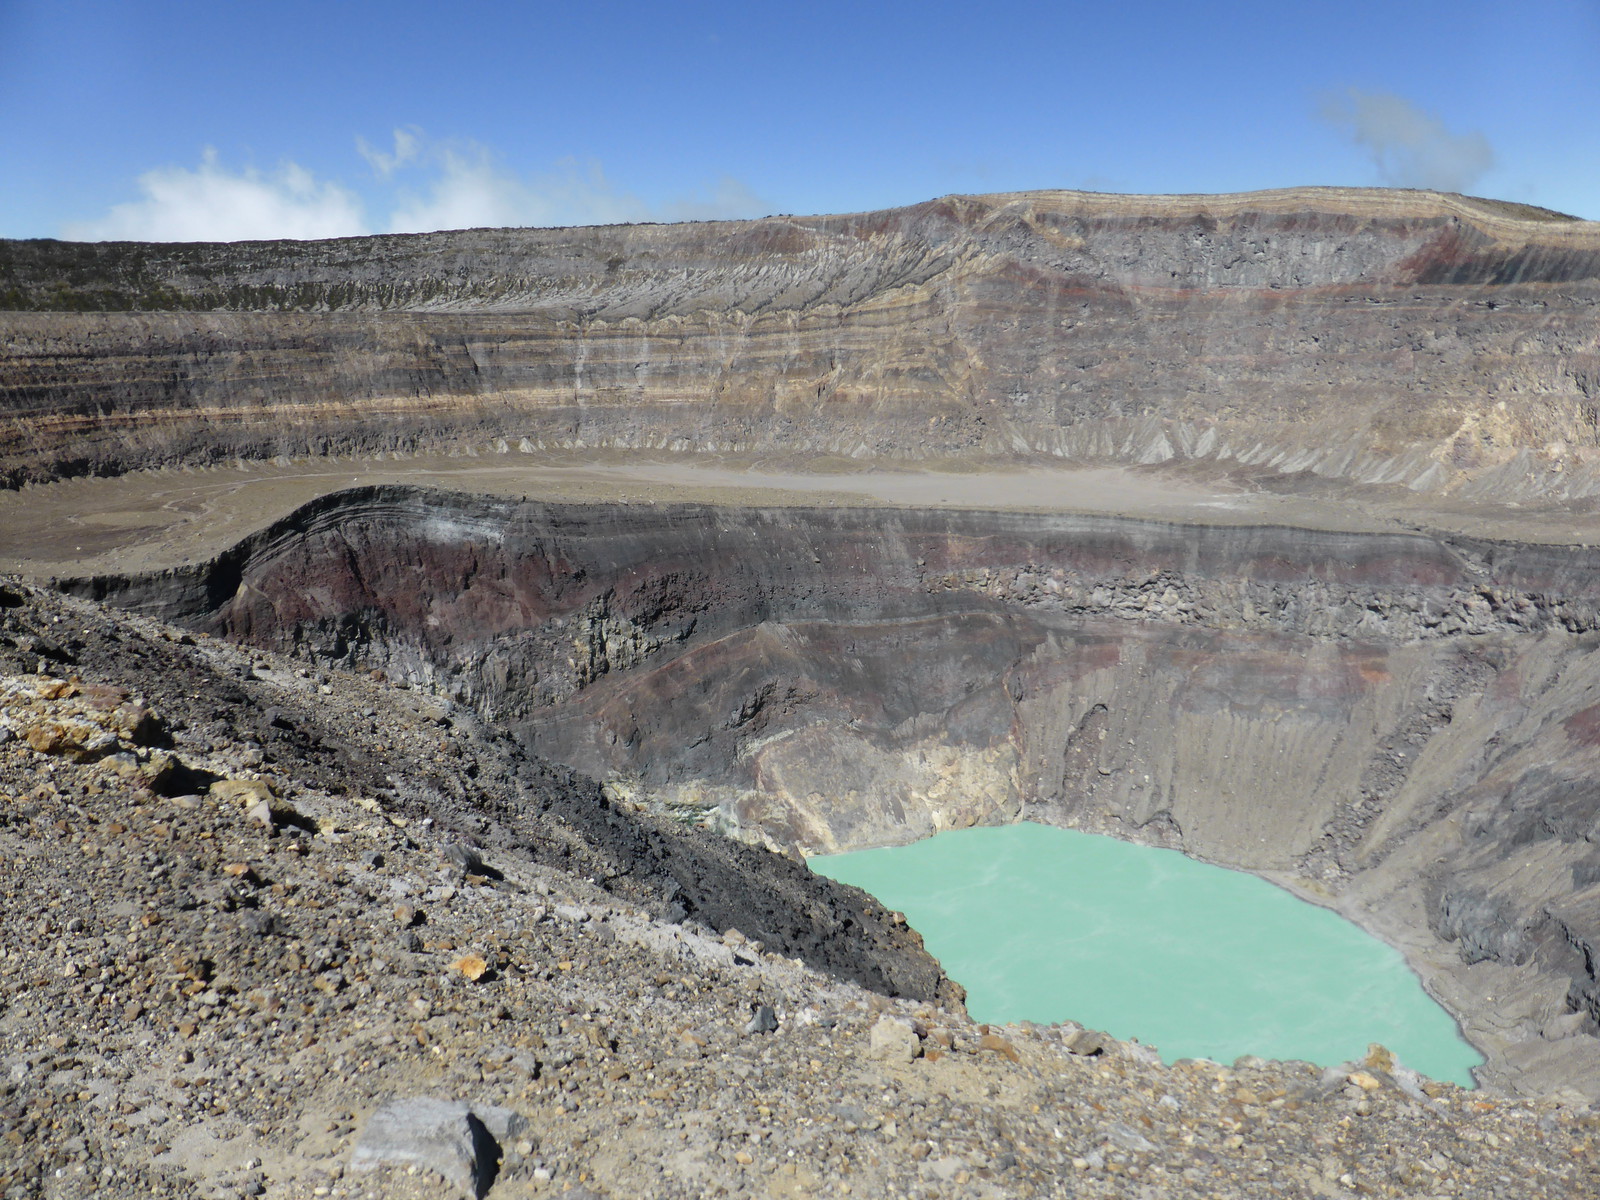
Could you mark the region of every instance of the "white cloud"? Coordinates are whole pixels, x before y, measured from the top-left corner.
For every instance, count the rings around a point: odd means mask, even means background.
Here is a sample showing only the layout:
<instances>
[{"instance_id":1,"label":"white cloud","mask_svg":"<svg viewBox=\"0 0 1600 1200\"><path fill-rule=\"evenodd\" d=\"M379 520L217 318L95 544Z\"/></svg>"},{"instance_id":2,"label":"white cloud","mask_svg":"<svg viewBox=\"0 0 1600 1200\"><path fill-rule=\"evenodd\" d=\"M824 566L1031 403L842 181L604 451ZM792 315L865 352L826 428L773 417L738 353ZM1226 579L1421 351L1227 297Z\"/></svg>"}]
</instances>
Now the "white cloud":
<instances>
[{"instance_id":1,"label":"white cloud","mask_svg":"<svg viewBox=\"0 0 1600 1200\"><path fill-rule=\"evenodd\" d=\"M1466 191L1494 165L1494 152L1483 132L1452 134L1438 117L1421 109L1399 95L1386 92L1365 92L1351 87L1346 93L1328 95L1323 100L1320 115L1329 122L1345 128L1354 142L1368 150L1383 182L1396 186L1425 188L1456 192Z\"/></svg>"},{"instance_id":2,"label":"white cloud","mask_svg":"<svg viewBox=\"0 0 1600 1200\"><path fill-rule=\"evenodd\" d=\"M493 151L474 141L435 141L413 126L394 129L392 150L381 149L359 138L355 150L373 171L365 205L353 190L338 182L318 181L308 170L288 161L269 174L250 167L234 172L220 165L215 150L206 149L198 168L166 167L147 172L137 180L141 199L116 206L98 220L67 224L62 236L75 240L217 241L280 238L305 239L364 234L376 228L392 232L421 232L478 227L581 225L658 220L687 220L750 217L768 209L741 181L725 176L704 191L655 205L612 183L598 162L564 159L544 173L523 174L507 167ZM388 214L368 221L367 212Z\"/></svg>"},{"instance_id":3,"label":"white cloud","mask_svg":"<svg viewBox=\"0 0 1600 1200\"><path fill-rule=\"evenodd\" d=\"M269 174L250 167L235 172L220 166L215 149L206 148L199 168L164 167L151 170L138 178L141 199L115 206L100 220L67 224L62 234L72 240L225 241L280 238L311 239L356 235L368 232L358 197L333 182L318 182L308 170L288 161Z\"/></svg>"},{"instance_id":4,"label":"white cloud","mask_svg":"<svg viewBox=\"0 0 1600 1200\"><path fill-rule=\"evenodd\" d=\"M373 167L380 177L387 178L399 167L416 160L421 147L422 132L415 127L404 127L393 130L394 153L386 153L374 147L363 138L357 138L357 148L362 157Z\"/></svg>"},{"instance_id":5,"label":"white cloud","mask_svg":"<svg viewBox=\"0 0 1600 1200\"><path fill-rule=\"evenodd\" d=\"M401 190L386 226L391 232L416 232L477 227L586 225L657 220L676 221L756 216L765 210L761 201L741 181L725 176L705 192L652 206L635 194L613 184L599 162L564 158L551 171L525 175L509 169L491 149L473 141L433 141L414 128L394 130L395 151L384 154L363 143L360 151L385 180L405 165L430 175L420 191Z\"/></svg>"},{"instance_id":6,"label":"white cloud","mask_svg":"<svg viewBox=\"0 0 1600 1200\"><path fill-rule=\"evenodd\" d=\"M486 147L469 142L440 144L427 148L425 168L433 174L420 194L402 191L386 225L391 232L416 232L477 227L600 224L650 219L650 209L640 198L614 188L598 163L581 164L571 159L560 162L554 171L526 177L505 168Z\"/></svg>"}]
</instances>

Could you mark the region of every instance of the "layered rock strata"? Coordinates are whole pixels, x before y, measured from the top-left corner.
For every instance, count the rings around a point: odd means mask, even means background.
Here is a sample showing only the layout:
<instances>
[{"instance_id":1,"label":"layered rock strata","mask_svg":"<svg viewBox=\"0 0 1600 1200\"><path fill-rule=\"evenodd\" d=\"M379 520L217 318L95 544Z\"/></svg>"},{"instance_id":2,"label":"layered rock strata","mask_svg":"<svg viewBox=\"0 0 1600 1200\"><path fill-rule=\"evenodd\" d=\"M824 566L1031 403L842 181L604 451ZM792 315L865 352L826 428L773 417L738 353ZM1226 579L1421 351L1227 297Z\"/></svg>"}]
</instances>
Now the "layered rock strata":
<instances>
[{"instance_id":1,"label":"layered rock strata","mask_svg":"<svg viewBox=\"0 0 1600 1200\"><path fill-rule=\"evenodd\" d=\"M1141 462L1193 457L1493 497L1585 497L1600 491L1600 227L1534 208L1428 192L1304 189L1230 196L1126 197L1060 192L949 198L886 212L697 225L476 231L321 242L218 245L0 243L0 477L8 482L180 462L469 443L977 461L1015 455Z\"/></svg>"},{"instance_id":2,"label":"layered rock strata","mask_svg":"<svg viewBox=\"0 0 1600 1200\"><path fill-rule=\"evenodd\" d=\"M538 752L607 783L612 798L690 816L793 853L905 841L946 828L1025 817L1115 833L1264 874L1354 916L1401 947L1490 1058L1486 1078L1536 1090L1568 1082L1592 1088L1600 1062L1593 897L1599 878L1600 551L1404 533L1358 534L1010 513L548 505L376 487L327 497L206 565L146 577L84 580L69 586L256 645L388 672L467 704Z\"/></svg>"}]
</instances>

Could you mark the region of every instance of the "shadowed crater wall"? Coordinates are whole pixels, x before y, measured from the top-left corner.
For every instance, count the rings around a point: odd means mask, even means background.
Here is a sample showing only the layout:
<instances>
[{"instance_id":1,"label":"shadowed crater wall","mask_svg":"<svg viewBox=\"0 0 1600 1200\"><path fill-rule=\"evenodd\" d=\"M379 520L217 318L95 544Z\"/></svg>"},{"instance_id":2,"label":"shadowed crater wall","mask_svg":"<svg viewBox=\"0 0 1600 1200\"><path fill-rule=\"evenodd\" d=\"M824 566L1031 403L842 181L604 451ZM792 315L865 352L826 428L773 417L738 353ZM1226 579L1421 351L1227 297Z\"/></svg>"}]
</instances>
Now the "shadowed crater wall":
<instances>
[{"instance_id":1,"label":"shadowed crater wall","mask_svg":"<svg viewBox=\"0 0 1600 1200\"><path fill-rule=\"evenodd\" d=\"M1595 1092L1600 1074L1595 948L1600 912L1600 550L1405 534L1353 534L1264 527L1182 526L1117 518L985 512L520 503L395 487L331 494L205 565L148 576L72 581L72 590L327 663L373 668L468 703L540 754L603 781L615 801L673 813L791 853L908 841L944 828L1027 817L1179 848L1196 857L1258 872L1351 916L1399 947L1488 1057L1487 1079L1536 1091L1566 1083Z\"/></svg>"}]
</instances>

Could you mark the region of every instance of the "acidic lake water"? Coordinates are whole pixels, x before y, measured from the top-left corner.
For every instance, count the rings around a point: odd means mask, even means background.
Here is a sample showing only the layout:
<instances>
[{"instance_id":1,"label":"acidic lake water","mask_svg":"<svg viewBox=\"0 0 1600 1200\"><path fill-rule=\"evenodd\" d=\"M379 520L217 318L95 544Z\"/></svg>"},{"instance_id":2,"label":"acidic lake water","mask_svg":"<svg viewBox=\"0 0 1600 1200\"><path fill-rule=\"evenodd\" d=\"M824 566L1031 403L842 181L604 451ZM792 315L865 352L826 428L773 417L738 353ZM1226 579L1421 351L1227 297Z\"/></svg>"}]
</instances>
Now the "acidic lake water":
<instances>
[{"instance_id":1,"label":"acidic lake water","mask_svg":"<svg viewBox=\"0 0 1600 1200\"><path fill-rule=\"evenodd\" d=\"M1329 1065L1365 1055L1369 1043L1383 1043L1407 1065L1431 1077L1473 1086L1469 1069L1483 1061L1442 1008L1429 998L1398 952L1330 911L1316 907L1257 877L1189 860L1179 853L1032 823L949 832L909 845L811 858L813 871L866 890L907 917L948 973L967 988L970 1015L982 1023L1075 1021L1159 1048L1165 1060L1198 1056L1228 1063L1243 1053Z\"/></svg>"}]
</instances>

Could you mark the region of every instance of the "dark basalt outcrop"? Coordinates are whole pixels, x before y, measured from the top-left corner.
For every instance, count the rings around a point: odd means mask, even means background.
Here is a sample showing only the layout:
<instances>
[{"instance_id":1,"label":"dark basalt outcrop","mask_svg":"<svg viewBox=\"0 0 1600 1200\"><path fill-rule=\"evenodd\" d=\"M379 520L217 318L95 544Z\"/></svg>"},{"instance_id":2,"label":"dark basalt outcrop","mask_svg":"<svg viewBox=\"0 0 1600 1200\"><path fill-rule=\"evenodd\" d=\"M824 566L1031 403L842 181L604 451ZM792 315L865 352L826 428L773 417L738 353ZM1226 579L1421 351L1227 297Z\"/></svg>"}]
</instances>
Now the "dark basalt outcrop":
<instances>
[{"instance_id":1,"label":"dark basalt outcrop","mask_svg":"<svg viewBox=\"0 0 1600 1200\"><path fill-rule=\"evenodd\" d=\"M397 487L331 494L210 563L151 576L74 581L72 589L272 649L385 671L467 703L538 753L605 782L613 799L692 815L778 849L812 851L914 839L942 828L1026 817L1116 833L1262 873L1353 916L1400 946L1489 1057L1488 1079L1538 1089L1564 1082L1594 1088L1600 996L1594 965L1600 873L1600 549L1528 546L1417 533L1361 534L1013 513L526 504Z\"/></svg>"},{"instance_id":2,"label":"dark basalt outcrop","mask_svg":"<svg viewBox=\"0 0 1600 1200\"><path fill-rule=\"evenodd\" d=\"M879 213L674 226L472 231L317 242L172 245L0 242L0 474L7 483L176 462L478 443L972 460L1015 455L1142 462L1207 457L1357 480L1500 495L1586 496L1600 489L1592 464L1600 450L1600 228L1538 209L1434 193L1301 189L1231 196L1123 197L1061 192L951 198Z\"/></svg>"}]
</instances>

